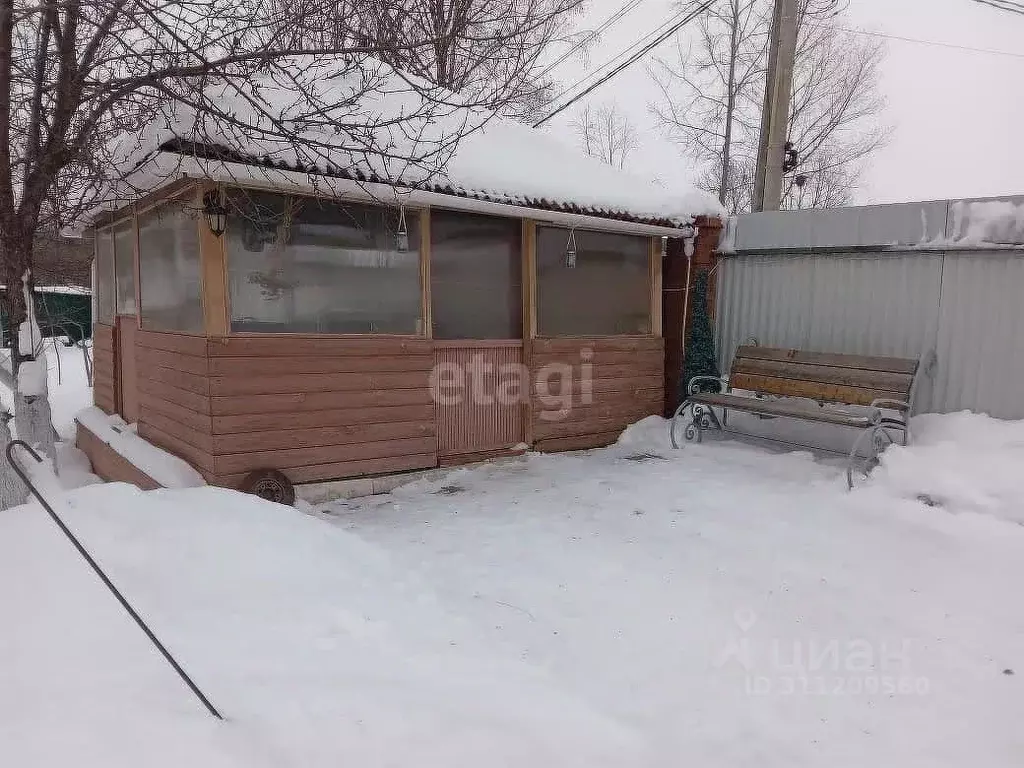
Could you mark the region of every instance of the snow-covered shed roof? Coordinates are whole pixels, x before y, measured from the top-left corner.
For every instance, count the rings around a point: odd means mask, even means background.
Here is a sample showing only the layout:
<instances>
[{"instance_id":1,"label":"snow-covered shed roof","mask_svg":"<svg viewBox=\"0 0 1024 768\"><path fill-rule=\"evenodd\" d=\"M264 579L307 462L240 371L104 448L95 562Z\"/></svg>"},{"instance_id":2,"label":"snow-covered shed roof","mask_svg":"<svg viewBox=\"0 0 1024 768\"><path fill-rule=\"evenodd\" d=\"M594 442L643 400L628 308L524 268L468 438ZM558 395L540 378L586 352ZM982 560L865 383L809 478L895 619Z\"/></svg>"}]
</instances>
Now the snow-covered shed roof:
<instances>
[{"instance_id":1,"label":"snow-covered shed roof","mask_svg":"<svg viewBox=\"0 0 1024 768\"><path fill-rule=\"evenodd\" d=\"M190 160L187 172L222 178L227 167L232 178L251 176L264 180L296 174L452 196L451 208L472 207L472 200L677 228L701 215L718 216L722 210L711 196L693 187L671 193L655 183L614 168L564 144L541 131L477 107L468 107L444 89L424 89L422 84L375 60L295 60L292 66L275 67L243 84L218 84L206 90L205 99L219 110L214 114L178 106L170 116L151 123L142 134L124 141L124 167L133 168L133 188L148 191L168 181L154 167L169 172L173 163ZM280 126L286 126L292 137L283 141Z\"/></svg>"}]
</instances>

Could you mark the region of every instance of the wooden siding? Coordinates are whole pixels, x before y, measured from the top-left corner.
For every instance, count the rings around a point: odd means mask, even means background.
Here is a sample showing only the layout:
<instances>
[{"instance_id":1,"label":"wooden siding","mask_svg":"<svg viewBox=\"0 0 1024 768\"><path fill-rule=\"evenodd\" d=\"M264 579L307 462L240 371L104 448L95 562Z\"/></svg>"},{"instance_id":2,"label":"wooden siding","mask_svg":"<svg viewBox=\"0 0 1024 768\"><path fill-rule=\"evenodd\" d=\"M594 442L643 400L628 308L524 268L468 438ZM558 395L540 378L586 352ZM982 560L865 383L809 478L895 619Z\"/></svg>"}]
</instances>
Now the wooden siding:
<instances>
[{"instance_id":1,"label":"wooden siding","mask_svg":"<svg viewBox=\"0 0 1024 768\"><path fill-rule=\"evenodd\" d=\"M431 340L409 337L343 338L337 337L241 335L208 339L207 348L209 413L211 422L209 436L215 482L236 485L248 471L272 467L285 473L294 482L308 482L434 467L437 462L437 442L429 378L434 359Z\"/></svg>"},{"instance_id":2,"label":"wooden siding","mask_svg":"<svg viewBox=\"0 0 1024 768\"><path fill-rule=\"evenodd\" d=\"M434 357L437 366L454 366L454 370L462 373L462 381L452 386L441 386L450 383L438 376L434 391L439 460L443 463L455 463L463 456L467 462L482 454L493 455L508 451L524 441L524 418L523 399L528 390L519 370L523 359L521 341L462 341L436 344Z\"/></svg>"},{"instance_id":3,"label":"wooden siding","mask_svg":"<svg viewBox=\"0 0 1024 768\"><path fill-rule=\"evenodd\" d=\"M608 445L615 441L625 426L646 416L660 413L663 406L664 345L662 339L649 337L536 339L531 342L530 365L532 387L531 422L534 447L542 451L574 450ZM565 382L565 374L571 371L570 382Z\"/></svg>"},{"instance_id":4,"label":"wooden siding","mask_svg":"<svg viewBox=\"0 0 1024 768\"><path fill-rule=\"evenodd\" d=\"M144 490L152 490L162 486L140 470L97 436L80 424L76 422L76 446L86 454L92 466L93 472L105 480L111 482L124 482L133 484Z\"/></svg>"},{"instance_id":5,"label":"wooden siding","mask_svg":"<svg viewBox=\"0 0 1024 768\"><path fill-rule=\"evenodd\" d=\"M116 403L114 349L115 330L113 326L95 323L93 329L93 403L108 414L114 413L116 409Z\"/></svg>"},{"instance_id":6,"label":"wooden siding","mask_svg":"<svg viewBox=\"0 0 1024 768\"><path fill-rule=\"evenodd\" d=\"M181 334L140 330L136 332L135 352L139 393L139 436L185 459L209 479L213 478L214 470L209 381L206 341L203 337Z\"/></svg>"}]
</instances>

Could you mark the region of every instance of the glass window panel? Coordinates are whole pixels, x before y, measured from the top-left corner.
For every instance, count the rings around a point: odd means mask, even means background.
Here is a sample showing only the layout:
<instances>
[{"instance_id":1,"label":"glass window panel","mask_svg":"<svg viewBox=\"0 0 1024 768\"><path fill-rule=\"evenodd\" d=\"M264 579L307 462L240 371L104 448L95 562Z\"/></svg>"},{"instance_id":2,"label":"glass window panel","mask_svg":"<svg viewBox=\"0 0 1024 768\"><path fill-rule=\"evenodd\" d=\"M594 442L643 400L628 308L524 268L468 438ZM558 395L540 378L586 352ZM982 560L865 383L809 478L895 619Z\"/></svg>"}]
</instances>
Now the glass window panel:
<instances>
[{"instance_id":1,"label":"glass window panel","mask_svg":"<svg viewBox=\"0 0 1024 768\"><path fill-rule=\"evenodd\" d=\"M430 214L431 243L430 262L433 336L439 339L516 339L522 337L521 230L520 220L434 210Z\"/></svg>"},{"instance_id":2,"label":"glass window panel","mask_svg":"<svg viewBox=\"0 0 1024 768\"><path fill-rule=\"evenodd\" d=\"M114 248L112 231L108 230L97 231L96 238L95 273L96 316L97 322L107 325L113 325L115 313L114 266Z\"/></svg>"},{"instance_id":3,"label":"glass window panel","mask_svg":"<svg viewBox=\"0 0 1024 768\"><path fill-rule=\"evenodd\" d=\"M408 249L398 250L399 212L393 208L344 204L258 193L235 193L230 199L227 238L231 323L232 331L251 332L417 334L422 332L418 216L407 211Z\"/></svg>"},{"instance_id":4,"label":"glass window panel","mask_svg":"<svg viewBox=\"0 0 1024 768\"><path fill-rule=\"evenodd\" d=\"M116 310L118 314L131 315L136 313L134 253L135 249L134 230L131 221L114 228L114 254L116 297Z\"/></svg>"},{"instance_id":5,"label":"glass window panel","mask_svg":"<svg viewBox=\"0 0 1024 768\"><path fill-rule=\"evenodd\" d=\"M204 330L201 297L198 222L195 216L178 205L173 204L139 216L139 248L142 327L148 329L199 333Z\"/></svg>"},{"instance_id":6,"label":"glass window panel","mask_svg":"<svg viewBox=\"0 0 1024 768\"><path fill-rule=\"evenodd\" d=\"M569 266L566 256L570 230L552 227L537 227L537 297L538 333L542 336L622 335L651 333L649 239L645 237L576 230L576 266Z\"/></svg>"}]
</instances>

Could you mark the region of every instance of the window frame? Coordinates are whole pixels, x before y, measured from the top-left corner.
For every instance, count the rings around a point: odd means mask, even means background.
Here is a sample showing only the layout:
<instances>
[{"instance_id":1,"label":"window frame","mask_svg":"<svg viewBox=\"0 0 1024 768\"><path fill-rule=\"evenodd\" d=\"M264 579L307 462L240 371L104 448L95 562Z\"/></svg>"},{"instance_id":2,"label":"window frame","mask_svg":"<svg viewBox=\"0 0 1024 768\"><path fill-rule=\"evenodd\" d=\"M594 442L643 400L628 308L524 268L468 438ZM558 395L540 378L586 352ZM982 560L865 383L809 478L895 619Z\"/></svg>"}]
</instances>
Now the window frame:
<instances>
[{"instance_id":1,"label":"window frame","mask_svg":"<svg viewBox=\"0 0 1024 768\"><path fill-rule=\"evenodd\" d=\"M662 271L660 237L651 235L601 229L592 227L572 227L559 223L533 220L533 231L530 244L530 288L532 295L532 338L541 339L644 339L662 338ZM650 331L645 333L638 332L610 334L593 333L581 334L546 334L541 332L540 297L539 238L541 228L557 229L566 232L567 236L570 230L575 229L576 233L585 232L603 235L634 237L647 241L648 289L648 310L647 314Z\"/></svg>"},{"instance_id":2,"label":"window frame","mask_svg":"<svg viewBox=\"0 0 1024 768\"><path fill-rule=\"evenodd\" d=\"M528 309L526 294L530 278L527 274L528 261L526 257L528 242L524 228L525 219L519 216L514 217L454 208L432 207L430 214L430 225L428 235L430 239L428 250L429 258L429 268L431 315L430 334L438 343L453 344L471 344L489 341L509 341L522 340L527 332L528 320ZM512 323L518 326L517 331L510 336L498 338L489 337L463 336L452 338L434 337L433 303L434 235L434 216L437 214L497 220L508 222L509 229L516 231L518 241L516 259L516 267L518 282L518 291L513 292L517 299L518 312Z\"/></svg>"},{"instance_id":3,"label":"window frame","mask_svg":"<svg viewBox=\"0 0 1024 768\"><path fill-rule=\"evenodd\" d=\"M199 327L196 331L147 327L144 321L145 305L143 301L142 274L142 221L146 216L159 215L173 208L180 208L183 215L191 203L191 192L187 191L154 202L144 208L138 209L134 216L136 251L136 278L137 314L140 329L150 333L161 333L194 336L205 336L207 325L207 302L205 297L206 283L204 272L204 251L201 212L197 212L194 221L196 232L198 279L198 298L200 306Z\"/></svg>"},{"instance_id":4,"label":"window frame","mask_svg":"<svg viewBox=\"0 0 1024 768\"><path fill-rule=\"evenodd\" d=\"M418 265L419 293L419 333L357 332L319 332L282 330L274 331L258 331L236 330L232 329L232 300L230 282L230 254L226 232L214 239L217 243L224 284L224 303L223 310L227 321L226 336L252 338L266 338L276 336L295 338L362 339L384 338L395 339L431 339L429 276L429 219L430 207L425 205L405 205L406 213L416 217L419 237ZM330 203L341 206L348 204L373 208L398 209L393 205L388 205L375 200L339 199L294 191L242 184L233 184L224 188L225 193L236 191L267 194ZM200 222L201 275L203 282L204 308L206 304L206 269L204 265L208 246L206 238L212 236L204 222Z\"/></svg>"}]
</instances>

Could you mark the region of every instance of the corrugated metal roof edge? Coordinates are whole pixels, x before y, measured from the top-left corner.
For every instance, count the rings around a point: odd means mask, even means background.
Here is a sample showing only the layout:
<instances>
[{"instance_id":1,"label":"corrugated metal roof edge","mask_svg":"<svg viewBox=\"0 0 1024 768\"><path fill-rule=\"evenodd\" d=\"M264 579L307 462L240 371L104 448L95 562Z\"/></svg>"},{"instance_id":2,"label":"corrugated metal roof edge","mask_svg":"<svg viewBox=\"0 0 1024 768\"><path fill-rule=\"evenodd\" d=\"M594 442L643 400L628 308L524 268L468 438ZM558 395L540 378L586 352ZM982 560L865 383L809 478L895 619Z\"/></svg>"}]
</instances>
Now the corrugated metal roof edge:
<instances>
[{"instance_id":1,"label":"corrugated metal roof edge","mask_svg":"<svg viewBox=\"0 0 1024 768\"><path fill-rule=\"evenodd\" d=\"M411 188L463 198L483 200L496 203L507 203L529 208L575 214L648 225L679 229L685 228L688 224L664 217L646 217L623 211L578 205L571 203L504 194L497 195L481 190L464 190L449 184L429 184L410 185ZM386 184L391 183L375 174L367 175L356 169L352 171L341 168L329 170L313 166L309 167L246 155L223 146L175 138L161 144L157 150L197 158L304 173L359 182Z\"/></svg>"}]
</instances>

